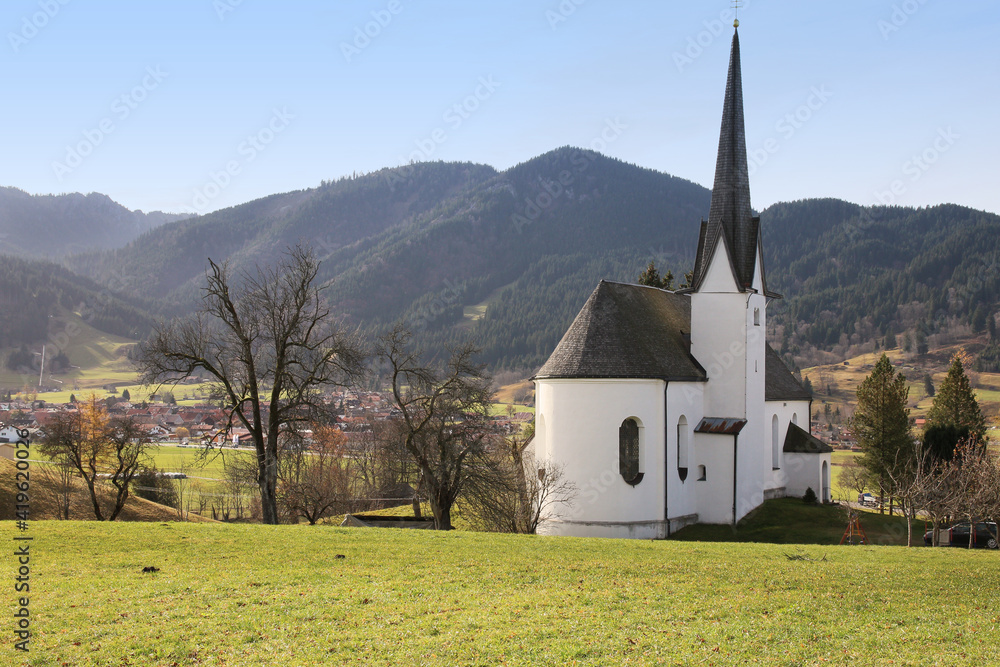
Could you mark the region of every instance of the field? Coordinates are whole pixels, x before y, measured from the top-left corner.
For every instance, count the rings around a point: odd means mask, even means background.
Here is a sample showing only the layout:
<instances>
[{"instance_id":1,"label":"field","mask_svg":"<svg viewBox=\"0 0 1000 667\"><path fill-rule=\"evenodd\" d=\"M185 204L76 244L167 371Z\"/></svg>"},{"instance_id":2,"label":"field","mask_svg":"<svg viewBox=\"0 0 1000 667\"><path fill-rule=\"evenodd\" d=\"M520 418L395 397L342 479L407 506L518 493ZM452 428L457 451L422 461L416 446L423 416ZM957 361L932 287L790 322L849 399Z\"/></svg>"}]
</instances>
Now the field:
<instances>
[{"instance_id":1,"label":"field","mask_svg":"<svg viewBox=\"0 0 1000 667\"><path fill-rule=\"evenodd\" d=\"M258 665L262 664L471 665L744 664L992 664L1000 636L1000 590L995 584L997 554L949 549L877 547L795 547L771 545L595 540L393 530L205 524L118 524L41 522L32 524L31 605L34 637L30 655L14 654L8 639L6 664L49 665ZM812 560L789 560L785 554L803 555ZM143 574L144 566L156 566L160 572Z\"/></svg>"},{"instance_id":2,"label":"field","mask_svg":"<svg viewBox=\"0 0 1000 667\"><path fill-rule=\"evenodd\" d=\"M804 369L801 374L812 382L814 393L813 415L823 415L824 404L829 404L832 410L839 407L844 418L853 413L858 385L869 375L882 352L861 355L838 363ZM931 406L933 398L927 394L923 381L925 374L930 374L935 387L939 389L946 376L951 357L959 347L958 345L936 350L921 356L905 353L898 348L886 352L896 369L906 376L909 389L909 403L912 417L924 417ZM989 422L1000 424L1000 373L973 373L971 377L977 398Z\"/></svg>"}]
</instances>

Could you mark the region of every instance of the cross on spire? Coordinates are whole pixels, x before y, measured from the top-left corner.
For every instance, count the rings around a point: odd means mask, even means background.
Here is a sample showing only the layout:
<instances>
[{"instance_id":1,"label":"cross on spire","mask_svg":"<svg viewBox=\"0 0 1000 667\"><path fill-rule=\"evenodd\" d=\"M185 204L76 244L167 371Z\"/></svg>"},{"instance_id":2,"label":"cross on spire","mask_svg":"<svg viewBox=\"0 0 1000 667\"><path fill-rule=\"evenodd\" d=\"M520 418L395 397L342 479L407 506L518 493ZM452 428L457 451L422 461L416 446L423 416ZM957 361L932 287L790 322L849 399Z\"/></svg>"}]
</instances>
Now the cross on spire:
<instances>
[{"instance_id":1,"label":"cross on spire","mask_svg":"<svg viewBox=\"0 0 1000 667\"><path fill-rule=\"evenodd\" d=\"M732 7L735 12L734 29L739 27L739 22L738 15L743 3L742 0L732 0Z\"/></svg>"}]
</instances>

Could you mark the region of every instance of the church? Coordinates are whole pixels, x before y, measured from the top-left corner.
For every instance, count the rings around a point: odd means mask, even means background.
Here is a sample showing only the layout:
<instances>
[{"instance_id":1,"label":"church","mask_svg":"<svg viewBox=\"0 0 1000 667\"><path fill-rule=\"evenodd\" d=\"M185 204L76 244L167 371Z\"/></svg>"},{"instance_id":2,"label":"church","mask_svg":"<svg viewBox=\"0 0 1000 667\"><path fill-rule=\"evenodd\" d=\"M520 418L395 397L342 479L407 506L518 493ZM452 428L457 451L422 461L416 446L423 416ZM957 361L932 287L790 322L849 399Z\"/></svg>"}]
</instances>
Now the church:
<instances>
[{"instance_id":1,"label":"church","mask_svg":"<svg viewBox=\"0 0 1000 667\"><path fill-rule=\"evenodd\" d=\"M677 291L604 281L597 286L545 364L535 375L536 418L533 445L540 477L556 467L576 488L573 499L550 506L540 531L547 534L623 538L663 538L694 523L733 524L767 499L804 495L809 488L824 502L830 499L831 448L810 434L811 398L766 341L767 307L781 296L769 289L766 279L760 224L751 207L744 123L738 22L732 45L715 176L708 221L702 221L691 286Z\"/></svg>"}]
</instances>

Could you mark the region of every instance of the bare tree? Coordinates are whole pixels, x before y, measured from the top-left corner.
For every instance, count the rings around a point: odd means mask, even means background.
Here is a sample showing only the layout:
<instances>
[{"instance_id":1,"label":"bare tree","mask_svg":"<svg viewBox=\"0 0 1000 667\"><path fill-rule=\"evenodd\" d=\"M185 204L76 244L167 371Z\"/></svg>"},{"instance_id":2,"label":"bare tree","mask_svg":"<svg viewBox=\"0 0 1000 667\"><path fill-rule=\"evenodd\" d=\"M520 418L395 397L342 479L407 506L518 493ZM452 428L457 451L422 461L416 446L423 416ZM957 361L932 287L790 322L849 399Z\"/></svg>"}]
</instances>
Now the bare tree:
<instances>
[{"instance_id":1,"label":"bare tree","mask_svg":"<svg viewBox=\"0 0 1000 667\"><path fill-rule=\"evenodd\" d=\"M402 414L404 444L421 473L421 483L429 498L437 530L450 530L452 507L471 477L489 470L486 442L494 431L489 415L492 393L490 380L483 368L472 361L478 350L469 344L453 352L444 370L438 370L422 362L420 353L410 350L411 335L405 328L398 326L378 342L378 356L387 362L394 401Z\"/></svg>"},{"instance_id":2,"label":"bare tree","mask_svg":"<svg viewBox=\"0 0 1000 667\"><path fill-rule=\"evenodd\" d=\"M345 447L346 439L340 430L330 425L316 425L313 430L312 444L308 448L300 447L294 453L286 454L282 463L279 484L279 495L286 510L291 516L305 518L311 526L321 519L335 513L349 511L353 496L351 461L346 455Z\"/></svg>"},{"instance_id":3,"label":"bare tree","mask_svg":"<svg viewBox=\"0 0 1000 667\"><path fill-rule=\"evenodd\" d=\"M840 486L855 493L858 498L864 494L872 480L865 469L852 460L848 460L844 465L842 470L839 475ZM852 502L849 497L847 502Z\"/></svg>"},{"instance_id":4,"label":"bare tree","mask_svg":"<svg viewBox=\"0 0 1000 667\"><path fill-rule=\"evenodd\" d=\"M419 472L414 470L413 461L405 445L405 425L401 419L380 419L369 418L363 431L359 432L356 444L349 452L352 457L354 474L357 480L357 496L367 499L364 510L381 509L394 499L403 500L403 491L408 485L412 490L408 500L415 503L415 515L419 516L418 480Z\"/></svg>"},{"instance_id":5,"label":"bare tree","mask_svg":"<svg viewBox=\"0 0 1000 667\"><path fill-rule=\"evenodd\" d=\"M226 436L237 423L249 431L256 455L257 480L264 523L278 524L277 487L279 459L279 437L309 420L313 411L319 408L319 388L345 384L359 375L364 356L357 338L334 325L320 287L314 285L320 263L310 251L297 246L288 250L275 267L242 272L235 281L224 263L221 267L210 259L206 286L203 290L203 306L194 319L160 324L136 356L144 385L174 384L194 372L205 372L215 380L228 418L209 445Z\"/></svg>"},{"instance_id":6,"label":"bare tree","mask_svg":"<svg viewBox=\"0 0 1000 667\"><path fill-rule=\"evenodd\" d=\"M45 482L43 487L55 503L58 517L63 520L69 520L72 495L76 473L71 461L66 455L59 457L50 464L42 469L40 475Z\"/></svg>"},{"instance_id":7,"label":"bare tree","mask_svg":"<svg viewBox=\"0 0 1000 667\"><path fill-rule=\"evenodd\" d=\"M109 416L102 403L94 396L76 413L59 414L47 427L47 436L39 448L42 453L51 458L68 462L82 477L87 487L96 519L105 520L99 487L104 480L114 488L114 501L106 520L115 521L128 499L133 478L147 464L152 441L146 429L130 417Z\"/></svg>"},{"instance_id":8,"label":"bare tree","mask_svg":"<svg viewBox=\"0 0 1000 667\"><path fill-rule=\"evenodd\" d=\"M509 436L497 449L498 461L488 468L491 474L480 474L472 478L463 495L462 509L470 514L477 528L497 532L534 534L545 521L552 518L551 511L553 506L570 503L577 492L575 485L565 478L561 467L551 462L537 462L529 448L531 436Z\"/></svg>"}]
</instances>

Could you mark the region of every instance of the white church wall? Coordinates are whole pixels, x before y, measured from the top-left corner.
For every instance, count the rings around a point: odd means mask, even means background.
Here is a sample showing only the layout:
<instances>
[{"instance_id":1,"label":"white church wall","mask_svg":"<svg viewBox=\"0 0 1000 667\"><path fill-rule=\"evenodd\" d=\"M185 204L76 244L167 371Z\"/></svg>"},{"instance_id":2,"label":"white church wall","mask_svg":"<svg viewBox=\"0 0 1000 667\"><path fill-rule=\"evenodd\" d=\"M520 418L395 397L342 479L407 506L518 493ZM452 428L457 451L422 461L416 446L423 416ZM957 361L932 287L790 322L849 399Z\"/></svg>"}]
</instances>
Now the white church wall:
<instances>
[{"instance_id":1,"label":"white church wall","mask_svg":"<svg viewBox=\"0 0 1000 667\"><path fill-rule=\"evenodd\" d=\"M737 518L741 518L763 502L772 486L772 474L770 442L767 438L767 427L765 404L766 300L762 294L749 293L743 295L746 338L745 343L745 365L746 386L745 395L747 423L740 434L738 463L739 475Z\"/></svg>"},{"instance_id":2,"label":"white church wall","mask_svg":"<svg viewBox=\"0 0 1000 667\"><path fill-rule=\"evenodd\" d=\"M695 439L697 455L697 463L695 471L699 470L697 466L705 466L706 480L693 482L697 496L699 523L728 524L732 522L733 495L734 490L733 461L733 453L734 439L732 435L696 434Z\"/></svg>"},{"instance_id":3,"label":"white church wall","mask_svg":"<svg viewBox=\"0 0 1000 667\"><path fill-rule=\"evenodd\" d=\"M666 454L665 470L667 490L667 505L665 510L671 520L698 514L699 508L698 492L704 485L698 482L698 467L706 465L698 447L698 441L694 431L704 416L703 406L705 383L674 382L667 386L666 399L667 403ZM682 459L679 455L680 435L686 435L687 455L687 476L682 481L680 471ZM675 521L671 525L671 530L676 530ZM680 428L682 418L686 423Z\"/></svg>"},{"instance_id":4,"label":"white church wall","mask_svg":"<svg viewBox=\"0 0 1000 667\"><path fill-rule=\"evenodd\" d=\"M809 401L767 401L765 409L765 423L766 429L765 440L767 444L769 462L774 458L773 447L777 445L778 466L776 470L772 468L770 479L765 497L769 498L784 495L787 491L787 479L790 466L783 449L789 423L795 423L805 430L809 431ZM773 428L775 417L779 423L777 429Z\"/></svg>"},{"instance_id":5,"label":"white church wall","mask_svg":"<svg viewBox=\"0 0 1000 667\"><path fill-rule=\"evenodd\" d=\"M830 489L830 475L832 475L831 453L817 454L785 453L785 460L787 464L786 475L786 493L788 497L802 497L806 492L807 488L812 488L816 495L824 502L832 500L832 493ZM827 467L825 476L823 469L824 462Z\"/></svg>"},{"instance_id":6,"label":"white church wall","mask_svg":"<svg viewBox=\"0 0 1000 667\"><path fill-rule=\"evenodd\" d=\"M577 483L577 493L571 505L552 508L551 514L559 520L550 522L545 532L586 536L645 537L647 531L661 531L664 492L662 471L664 466L664 382L657 380L573 380L552 379L536 381L536 423L543 422L545 427L544 445L547 458L562 467L566 478ZM619 428L625 419L635 418L640 425L640 471L645 474L636 486L629 485L619 473Z\"/></svg>"}]
</instances>

